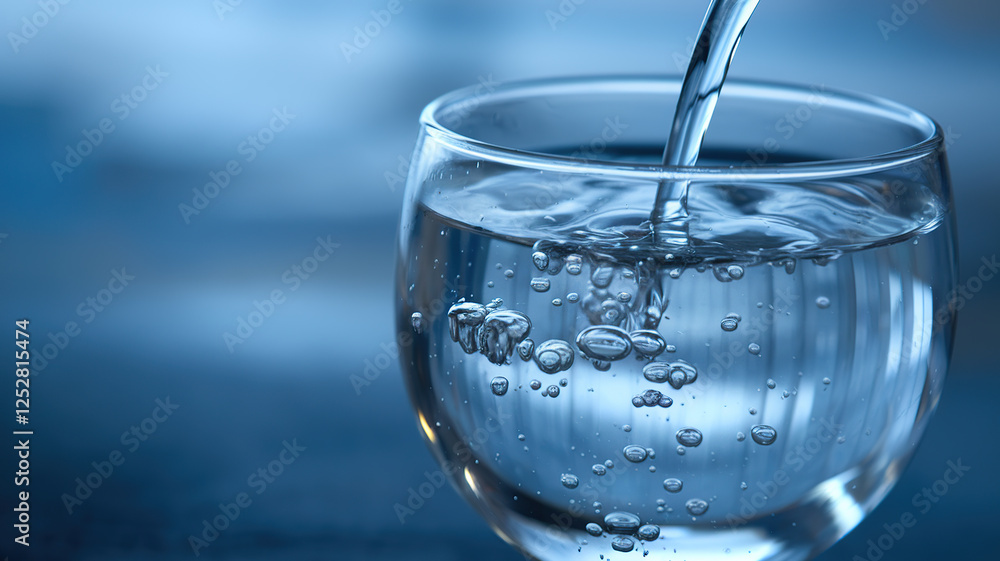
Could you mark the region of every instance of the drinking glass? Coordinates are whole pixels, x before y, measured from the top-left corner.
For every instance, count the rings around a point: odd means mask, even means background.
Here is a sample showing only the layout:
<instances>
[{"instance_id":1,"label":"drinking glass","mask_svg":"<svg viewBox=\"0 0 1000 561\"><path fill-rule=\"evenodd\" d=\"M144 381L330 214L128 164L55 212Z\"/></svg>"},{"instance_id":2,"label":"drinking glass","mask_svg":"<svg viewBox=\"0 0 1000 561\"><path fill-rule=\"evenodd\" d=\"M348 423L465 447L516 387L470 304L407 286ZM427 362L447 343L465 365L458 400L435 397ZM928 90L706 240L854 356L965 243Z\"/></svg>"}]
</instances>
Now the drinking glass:
<instances>
[{"instance_id":1,"label":"drinking glass","mask_svg":"<svg viewBox=\"0 0 1000 561\"><path fill-rule=\"evenodd\" d=\"M424 437L450 482L504 540L532 559L799 560L819 554L860 523L897 482L937 404L952 346L954 311L948 299L956 277L954 222L942 131L934 121L912 109L881 99L811 87L727 82L696 167L665 167L659 163L681 85L675 78L600 77L527 82L457 91L435 101L424 110L408 180L398 240L397 327L412 342L401 351L404 377ZM649 219L658 184L688 182L686 236L667 245L655 241Z\"/></svg>"}]
</instances>

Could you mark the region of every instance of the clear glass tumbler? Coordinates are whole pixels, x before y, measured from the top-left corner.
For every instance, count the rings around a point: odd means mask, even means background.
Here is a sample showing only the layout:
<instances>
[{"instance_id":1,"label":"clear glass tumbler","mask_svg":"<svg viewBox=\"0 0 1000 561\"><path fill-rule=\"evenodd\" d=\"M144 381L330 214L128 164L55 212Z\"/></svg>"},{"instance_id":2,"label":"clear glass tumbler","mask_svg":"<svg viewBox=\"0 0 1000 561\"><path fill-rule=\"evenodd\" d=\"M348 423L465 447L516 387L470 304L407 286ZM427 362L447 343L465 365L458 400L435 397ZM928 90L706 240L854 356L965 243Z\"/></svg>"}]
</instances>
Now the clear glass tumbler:
<instances>
[{"instance_id":1,"label":"clear glass tumbler","mask_svg":"<svg viewBox=\"0 0 1000 561\"><path fill-rule=\"evenodd\" d=\"M502 537L532 559L574 559L798 560L816 556L856 526L896 483L939 399L952 344L954 311L948 304L956 267L952 204L941 128L923 114L889 101L813 87L727 82L697 167L665 167L659 164L680 86L678 79L615 77L540 81L458 91L440 98L425 110L408 180L398 242L397 325L413 342L402 350L405 380L425 439L449 480ZM666 181L688 181L686 239L669 246L657 245L648 222L657 186Z\"/></svg>"}]
</instances>

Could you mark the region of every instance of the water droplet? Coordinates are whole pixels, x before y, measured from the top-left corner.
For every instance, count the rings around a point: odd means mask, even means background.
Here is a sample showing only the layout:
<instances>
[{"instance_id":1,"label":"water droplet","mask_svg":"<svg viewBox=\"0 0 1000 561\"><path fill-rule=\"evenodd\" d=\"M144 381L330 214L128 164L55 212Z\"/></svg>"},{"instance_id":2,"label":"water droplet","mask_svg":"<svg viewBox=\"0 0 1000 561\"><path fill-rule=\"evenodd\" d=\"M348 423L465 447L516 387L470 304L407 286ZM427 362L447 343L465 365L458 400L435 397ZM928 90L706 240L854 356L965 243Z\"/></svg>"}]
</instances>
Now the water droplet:
<instances>
[{"instance_id":1,"label":"water droplet","mask_svg":"<svg viewBox=\"0 0 1000 561\"><path fill-rule=\"evenodd\" d=\"M562 474L561 479L563 486L569 489L574 489L579 486L579 481L578 477L572 474Z\"/></svg>"},{"instance_id":2,"label":"water droplet","mask_svg":"<svg viewBox=\"0 0 1000 561\"><path fill-rule=\"evenodd\" d=\"M511 269L506 269L503 274L507 279L513 278L515 272Z\"/></svg>"},{"instance_id":3,"label":"water droplet","mask_svg":"<svg viewBox=\"0 0 1000 561\"><path fill-rule=\"evenodd\" d=\"M703 500L695 498L697 499L692 499L686 502L685 506L688 512L693 516L699 516L704 514L708 510L709 506L707 502Z\"/></svg>"},{"instance_id":4,"label":"water droplet","mask_svg":"<svg viewBox=\"0 0 1000 561\"><path fill-rule=\"evenodd\" d=\"M669 478L663 481L663 486L665 490L671 493L676 493L680 492L683 488L683 482L679 479L673 478Z\"/></svg>"},{"instance_id":5,"label":"water droplet","mask_svg":"<svg viewBox=\"0 0 1000 561\"><path fill-rule=\"evenodd\" d=\"M602 476L606 474L607 470L605 466L601 464L593 464L592 469L593 473L598 476Z\"/></svg>"},{"instance_id":6,"label":"water droplet","mask_svg":"<svg viewBox=\"0 0 1000 561\"><path fill-rule=\"evenodd\" d=\"M616 295L617 300L622 303L627 303L631 301L632 297L630 293L622 291Z\"/></svg>"},{"instance_id":7,"label":"water droplet","mask_svg":"<svg viewBox=\"0 0 1000 561\"><path fill-rule=\"evenodd\" d=\"M571 367L574 361L575 354L569 344L561 340L555 339L544 342L535 349L534 356L535 362L539 369L548 374L553 374L567 370Z\"/></svg>"},{"instance_id":8,"label":"water droplet","mask_svg":"<svg viewBox=\"0 0 1000 561\"><path fill-rule=\"evenodd\" d=\"M738 280L743 277L745 272L742 266L736 265L732 265L727 268L727 272L730 277L734 280Z\"/></svg>"},{"instance_id":9,"label":"water droplet","mask_svg":"<svg viewBox=\"0 0 1000 561\"><path fill-rule=\"evenodd\" d=\"M503 377L498 377L493 378L491 382L491 388L493 393L498 396L502 396L506 394L509 387L509 383L507 379Z\"/></svg>"},{"instance_id":10,"label":"water droplet","mask_svg":"<svg viewBox=\"0 0 1000 561\"><path fill-rule=\"evenodd\" d=\"M644 541L653 541L659 538L660 530L659 526L648 524L647 525L641 526L637 532L637 536Z\"/></svg>"},{"instance_id":11,"label":"water droplet","mask_svg":"<svg viewBox=\"0 0 1000 561\"><path fill-rule=\"evenodd\" d=\"M742 442L745 440L746 436L743 432L738 432L736 436L737 441Z\"/></svg>"},{"instance_id":12,"label":"water droplet","mask_svg":"<svg viewBox=\"0 0 1000 561\"><path fill-rule=\"evenodd\" d=\"M531 280L530 283L531 288L537 292L547 292L550 288L550 282L548 278L542 277L536 277Z\"/></svg>"},{"instance_id":13,"label":"water droplet","mask_svg":"<svg viewBox=\"0 0 1000 561\"><path fill-rule=\"evenodd\" d=\"M577 275L581 273L582 269L582 258L580 255L573 254L566 256L565 262L566 272L572 275Z\"/></svg>"},{"instance_id":14,"label":"water droplet","mask_svg":"<svg viewBox=\"0 0 1000 561\"><path fill-rule=\"evenodd\" d=\"M578 347L590 358L606 361L613 361L623 359L631 352L632 344L627 333L617 327L607 326L593 326L585 329L578 334L576 341Z\"/></svg>"},{"instance_id":15,"label":"water droplet","mask_svg":"<svg viewBox=\"0 0 1000 561\"><path fill-rule=\"evenodd\" d=\"M484 354L491 363L499 365L505 364L513 354L517 345L526 339L531 327L531 323L527 316L520 312L512 310L496 310L487 315L479 330L479 347L480 353Z\"/></svg>"},{"instance_id":16,"label":"water droplet","mask_svg":"<svg viewBox=\"0 0 1000 561\"><path fill-rule=\"evenodd\" d=\"M611 540L611 545L614 550L625 553L630 552L634 549L634 541L632 538L624 536L616 536Z\"/></svg>"},{"instance_id":17,"label":"water droplet","mask_svg":"<svg viewBox=\"0 0 1000 561\"><path fill-rule=\"evenodd\" d=\"M593 270L591 274L591 281L596 288L607 288L610 284L612 280L614 272L614 268L608 265L598 265Z\"/></svg>"},{"instance_id":18,"label":"water droplet","mask_svg":"<svg viewBox=\"0 0 1000 561\"><path fill-rule=\"evenodd\" d=\"M701 444L703 438L702 434L699 430L692 428L685 428L680 430L676 434L676 440L682 445L686 447L696 447Z\"/></svg>"},{"instance_id":19,"label":"water droplet","mask_svg":"<svg viewBox=\"0 0 1000 561\"><path fill-rule=\"evenodd\" d=\"M576 292L572 292L568 294L567 294L566 298L567 302L572 303L577 303L579 300L579 296Z\"/></svg>"},{"instance_id":20,"label":"water droplet","mask_svg":"<svg viewBox=\"0 0 1000 561\"><path fill-rule=\"evenodd\" d=\"M737 320L730 318L726 318L721 321L721 327L724 331L731 332L736 330L738 326Z\"/></svg>"},{"instance_id":21,"label":"water droplet","mask_svg":"<svg viewBox=\"0 0 1000 561\"><path fill-rule=\"evenodd\" d=\"M649 358L654 358L663 352L666 348L666 344L663 338L657 331L651 330L638 330L630 333L629 336L632 342L633 348L639 356Z\"/></svg>"},{"instance_id":22,"label":"water droplet","mask_svg":"<svg viewBox=\"0 0 1000 561\"><path fill-rule=\"evenodd\" d=\"M751 438L757 443L761 445L770 445L776 441L777 433L773 427L766 425L757 425L751 428Z\"/></svg>"},{"instance_id":23,"label":"water droplet","mask_svg":"<svg viewBox=\"0 0 1000 561\"><path fill-rule=\"evenodd\" d=\"M647 458L648 454L647 450L641 446L633 445L628 445L623 450L623 454L628 461L635 463L641 463Z\"/></svg>"},{"instance_id":24,"label":"water droplet","mask_svg":"<svg viewBox=\"0 0 1000 561\"><path fill-rule=\"evenodd\" d=\"M603 531L599 524L593 523L588 523L585 530L593 536L598 537L603 534Z\"/></svg>"},{"instance_id":25,"label":"water droplet","mask_svg":"<svg viewBox=\"0 0 1000 561\"><path fill-rule=\"evenodd\" d=\"M828 385L832 383L832 381L829 377L825 377L821 380L824 385Z\"/></svg>"},{"instance_id":26,"label":"water droplet","mask_svg":"<svg viewBox=\"0 0 1000 561\"><path fill-rule=\"evenodd\" d=\"M541 387L541 382L537 380L531 380L529 387L533 390L539 390Z\"/></svg>"},{"instance_id":27,"label":"water droplet","mask_svg":"<svg viewBox=\"0 0 1000 561\"><path fill-rule=\"evenodd\" d=\"M482 325L487 314L486 308L478 303L464 302L455 305L450 308L448 314L450 335L453 341L459 342L464 352L468 354L474 353L478 350L476 333L478 328Z\"/></svg>"},{"instance_id":28,"label":"water droplet","mask_svg":"<svg viewBox=\"0 0 1000 561\"><path fill-rule=\"evenodd\" d=\"M533 262L537 269L541 271L545 271L548 267L549 263L549 256L545 252L539 251L535 251L531 256Z\"/></svg>"},{"instance_id":29,"label":"water droplet","mask_svg":"<svg viewBox=\"0 0 1000 561\"><path fill-rule=\"evenodd\" d=\"M553 398L558 397L559 393L560 395L560 390L559 386L555 385L551 385L545 390L547 391L549 396Z\"/></svg>"},{"instance_id":30,"label":"water droplet","mask_svg":"<svg viewBox=\"0 0 1000 561\"><path fill-rule=\"evenodd\" d=\"M414 312L411 316L411 322L413 330L418 334L422 333L423 329L423 315L419 312Z\"/></svg>"},{"instance_id":31,"label":"water droplet","mask_svg":"<svg viewBox=\"0 0 1000 561\"><path fill-rule=\"evenodd\" d=\"M612 512L605 516L604 523L609 533L624 535L632 535L637 531L641 523L640 518L636 515L625 512Z\"/></svg>"},{"instance_id":32,"label":"water droplet","mask_svg":"<svg viewBox=\"0 0 1000 561\"><path fill-rule=\"evenodd\" d=\"M527 361L531 360L534 347L534 343L532 339L528 338L521 342L516 348L517 354L523 361Z\"/></svg>"},{"instance_id":33,"label":"water droplet","mask_svg":"<svg viewBox=\"0 0 1000 561\"><path fill-rule=\"evenodd\" d=\"M755 355L759 355L761 350L760 346L756 343L750 343L748 346L748 352L751 354Z\"/></svg>"},{"instance_id":34,"label":"water droplet","mask_svg":"<svg viewBox=\"0 0 1000 561\"><path fill-rule=\"evenodd\" d=\"M768 379L766 383L767 387L770 389L775 389L776 387L776 382L772 379Z\"/></svg>"},{"instance_id":35,"label":"water droplet","mask_svg":"<svg viewBox=\"0 0 1000 561\"><path fill-rule=\"evenodd\" d=\"M552 305L557 307L562 306L563 303L561 299L560 298L556 298L552 300Z\"/></svg>"},{"instance_id":36,"label":"water droplet","mask_svg":"<svg viewBox=\"0 0 1000 561\"><path fill-rule=\"evenodd\" d=\"M829 308L830 304L830 299L824 296L821 296L816 299L815 303L818 308L823 309Z\"/></svg>"}]
</instances>

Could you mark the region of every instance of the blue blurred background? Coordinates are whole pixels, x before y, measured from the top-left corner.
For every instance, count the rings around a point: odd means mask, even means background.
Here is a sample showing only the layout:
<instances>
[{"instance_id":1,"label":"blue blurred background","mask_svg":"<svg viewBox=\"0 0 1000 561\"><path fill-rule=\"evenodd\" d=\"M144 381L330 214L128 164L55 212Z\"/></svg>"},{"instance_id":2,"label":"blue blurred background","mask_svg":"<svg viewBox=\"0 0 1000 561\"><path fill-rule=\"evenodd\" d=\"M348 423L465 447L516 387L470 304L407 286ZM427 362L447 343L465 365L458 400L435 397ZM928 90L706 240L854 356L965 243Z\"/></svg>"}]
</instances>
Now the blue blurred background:
<instances>
[{"instance_id":1,"label":"blue blurred background","mask_svg":"<svg viewBox=\"0 0 1000 561\"><path fill-rule=\"evenodd\" d=\"M366 43L355 36L389 0L331 2L7 0L0 9L0 318L5 348L13 350L13 320L28 317L37 369L31 380L30 549L14 544L14 437L6 437L0 457L0 555L16 559L185 560L195 556L188 539L244 492L251 503L197 554L212 559L520 560L446 487L401 525L393 509L436 468L416 429L393 355L393 241L403 192L395 176L413 148L420 109L440 93L479 81L599 73L679 73L708 2L563 0L410 0ZM764 0L744 38L731 75L820 85L883 95L926 111L951 132L950 157L959 222L962 282L998 253L1000 191L994 166L1000 92L1000 4L986 0L856 0L818 1ZM959 459L972 470L885 553L883 559L992 558L995 504L1000 500L995 339L1000 296L999 279L984 284L961 312L953 367L943 400L914 463L882 506L822 559L855 559L912 505L911 497L943 476L947 461ZM3 398L3 426L13 428L13 396ZM367 370L371 382L356 388L350 381Z\"/></svg>"}]
</instances>

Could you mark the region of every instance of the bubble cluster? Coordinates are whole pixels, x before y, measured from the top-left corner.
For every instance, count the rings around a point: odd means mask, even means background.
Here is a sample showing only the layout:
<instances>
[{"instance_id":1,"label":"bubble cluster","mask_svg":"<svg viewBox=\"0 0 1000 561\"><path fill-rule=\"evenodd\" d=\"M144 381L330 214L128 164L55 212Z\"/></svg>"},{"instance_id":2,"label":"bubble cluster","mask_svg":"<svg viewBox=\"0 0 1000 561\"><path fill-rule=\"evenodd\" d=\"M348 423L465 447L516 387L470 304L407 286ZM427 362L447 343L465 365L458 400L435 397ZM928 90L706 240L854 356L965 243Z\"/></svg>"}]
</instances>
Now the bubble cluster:
<instances>
[{"instance_id":1,"label":"bubble cluster","mask_svg":"<svg viewBox=\"0 0 1000 561\"><path fill-rule=\"evenodd\" d=\"M656 390L650 389L632 398L632 403L636 408L647 407L653 407L658 406L664 408L669 408L673 403L673 399Z\"/></svg>"}]
</instances>

